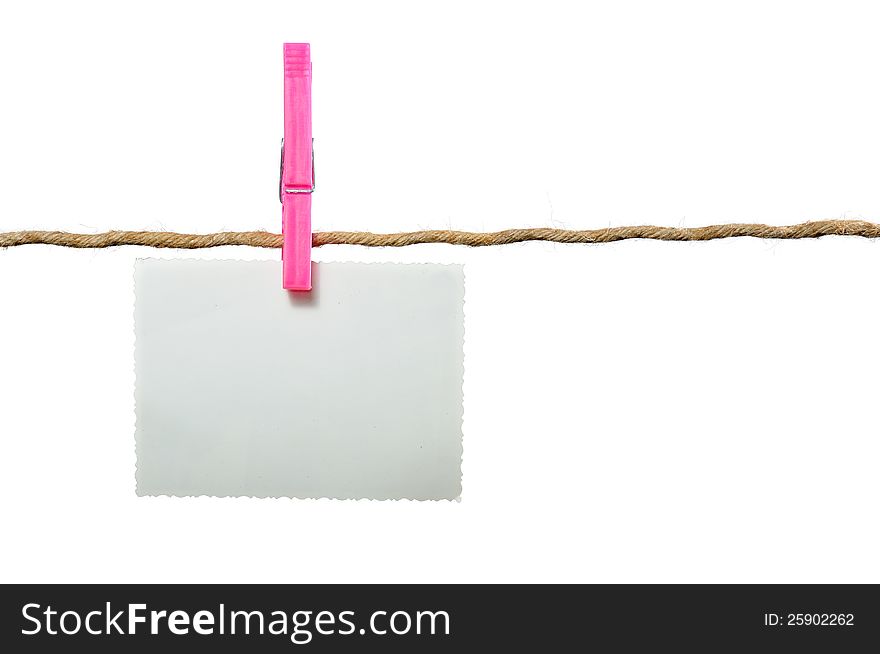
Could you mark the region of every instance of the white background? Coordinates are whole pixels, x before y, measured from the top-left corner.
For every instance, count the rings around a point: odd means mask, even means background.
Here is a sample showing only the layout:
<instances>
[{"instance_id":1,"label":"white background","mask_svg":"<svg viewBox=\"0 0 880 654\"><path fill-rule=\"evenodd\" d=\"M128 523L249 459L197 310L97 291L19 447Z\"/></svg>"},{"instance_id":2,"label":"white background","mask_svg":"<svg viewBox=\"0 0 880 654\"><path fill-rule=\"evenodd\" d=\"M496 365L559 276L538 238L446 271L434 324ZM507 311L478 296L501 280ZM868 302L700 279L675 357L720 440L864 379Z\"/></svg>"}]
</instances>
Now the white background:
<instances>
[{"instance_id":1,"label":"white background","mask_svg":"<svg viewBox=\"0 0 880 654\"><path fill-rule=\"evenodd\" d=\"M466 265L464 492L460 503L137 498L134 491L132 263L147 250L78 251L29 246L0 252L0 493L3 517L0 572L2 581L190 582L461 581L879 582L877 371L879 245L854 239L828 238L809 242L626 243L597 246L527 245L475 250L426 245L397 251L333 247L314 252L317 261L459 261ZM873 2L757 2L457 3L404 2L4 3L0 12L0 230L51 228L90 232L112 228L193 231L280 229L277 179L282 110L281 43L312 43L317 180L313 217L315 230L497 229L516 226L698 225L732 221L780 223L843 217L880 221L877 15ZM278 258L278 252L229 249L173 256Z\"/></svg>"}]
</instances>

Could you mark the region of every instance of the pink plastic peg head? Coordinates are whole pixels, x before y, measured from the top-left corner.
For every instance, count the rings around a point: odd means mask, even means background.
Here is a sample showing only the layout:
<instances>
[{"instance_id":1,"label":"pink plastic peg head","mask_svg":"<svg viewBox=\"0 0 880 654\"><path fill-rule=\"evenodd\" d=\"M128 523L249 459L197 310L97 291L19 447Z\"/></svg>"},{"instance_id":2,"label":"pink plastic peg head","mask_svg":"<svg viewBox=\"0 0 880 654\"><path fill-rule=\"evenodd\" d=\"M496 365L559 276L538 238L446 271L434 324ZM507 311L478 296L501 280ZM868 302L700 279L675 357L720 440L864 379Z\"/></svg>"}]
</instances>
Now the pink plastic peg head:
<instances>
[{"instance_id":1,"label":"pink plastic peg head","mask_svg":"<svg viewBox=\"0 0 880 654\"><path fill-rule=\"evenodd\" d=\"M295 291L311 291L311 195L314 188L314 178L312 138L311 77L310 45L306 44L285 43L284 48L284 136L282 148L281 178L283 287Z\"/></svg>"}]
</instances>

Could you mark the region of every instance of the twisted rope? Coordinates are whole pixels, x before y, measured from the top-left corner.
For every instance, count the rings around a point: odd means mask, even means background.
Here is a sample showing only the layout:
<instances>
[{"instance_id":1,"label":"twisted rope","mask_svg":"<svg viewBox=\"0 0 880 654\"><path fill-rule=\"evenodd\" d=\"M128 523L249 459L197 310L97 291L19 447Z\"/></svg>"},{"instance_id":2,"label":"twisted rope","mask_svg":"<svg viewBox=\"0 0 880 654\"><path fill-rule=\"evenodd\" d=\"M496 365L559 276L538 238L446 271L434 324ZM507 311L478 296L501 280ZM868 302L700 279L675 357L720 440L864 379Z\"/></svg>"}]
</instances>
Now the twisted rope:
<instances>
[{"instance_id":1,"label":"twisted rope","mask_svg":"<svg viewBox=\"0 0 880 654\"><path fill-rule=\"evenodd\" d=\"M494 232L470 232L447 230L430 230L385 234L339 231L313 233L313 248L328 245L356 245L370 247L399 247L428 243L442 243L475 247L510 244L528 241L546 241L560 243L606 243L630 239L648 239L666 241L704 241L745 236L766 239L798 239L837 235L880 238L880 225L860 220L829 220L809 222L788 226L772 226L760 224L727 224L697 227L626 226L586 230L539 228L510 229ZM16 231L0 234L0 248L34 244L42 244L76 248L103 248L124 245L134 245L161 248L195 249L234 245L268 248L281 248L282 235L259 231L188 234L154 231L112 231L95 234L82 234L54 231Z\"/></svg>"}]
</instances>

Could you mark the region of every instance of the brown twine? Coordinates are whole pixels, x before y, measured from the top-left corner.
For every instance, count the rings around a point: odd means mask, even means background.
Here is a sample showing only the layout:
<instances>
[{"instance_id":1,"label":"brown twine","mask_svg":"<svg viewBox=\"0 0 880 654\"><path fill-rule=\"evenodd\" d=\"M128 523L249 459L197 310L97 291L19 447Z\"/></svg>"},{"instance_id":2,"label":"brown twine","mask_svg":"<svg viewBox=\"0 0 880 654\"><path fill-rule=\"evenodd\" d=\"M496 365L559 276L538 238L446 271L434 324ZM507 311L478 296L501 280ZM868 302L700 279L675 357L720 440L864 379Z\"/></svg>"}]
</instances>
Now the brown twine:
<instances>
[{"instance_id":1,"label":"brown twine","mask_svg":"<svg viewBox=\"0 0 880 654\"><path fill-rule=\"evenodd\" d=\"M695 227L627 226L585 230L575 230L548 228L524 228L482 233L447 230L430 230L387 234L335 231L313 233L313 248L328 245L356 245L370 247L398 247L428 243L441 243L470 246L502 245L530 241L547 241L559 243L606 243L630 239L649 239L667 241L704 241L745 236L766 239L798 239L837 235L880 238L880 225L860 220L829 220L809 222L788 226L772 226L760 224L729 224ZM282 235L261 231L194 234L154 231L112 231L95 234L82 234L54 231L17 231L0 234L0 248L34 244L42 244L76 248L101 248L125 245L134 245L161 248L196 249L232 245L239 245L268 248L281 248Z\"/></svg>"}]
</instances>

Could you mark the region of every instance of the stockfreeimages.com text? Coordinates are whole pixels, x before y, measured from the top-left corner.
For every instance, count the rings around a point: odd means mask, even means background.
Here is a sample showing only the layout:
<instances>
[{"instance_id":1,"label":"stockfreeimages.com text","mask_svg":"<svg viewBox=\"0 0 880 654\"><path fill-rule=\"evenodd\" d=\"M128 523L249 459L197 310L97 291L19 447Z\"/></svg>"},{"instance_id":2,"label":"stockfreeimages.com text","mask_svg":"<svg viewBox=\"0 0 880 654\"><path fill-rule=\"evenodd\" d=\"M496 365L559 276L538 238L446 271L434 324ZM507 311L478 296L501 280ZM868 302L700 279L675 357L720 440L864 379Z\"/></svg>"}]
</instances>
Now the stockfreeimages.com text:
<instances>
[{"instance_id":1,"label":"stockfreeimages.com text","mask_svg":"<svg viewBox=\"0 0 880 654\"><path fill-rule=\"evenodd\" d=\"M210 636L243 634L288 636L293 644L307 644L317 635L350 635L355 634L448 636L450 632L450 617L446 611L374 611L361 627L356 626L355 611L264 611L229 610L221 603L216 610L183 611L149 610L146 604L129 604L114 608L108 601L104 607L86 612L59 609L34 603L25 604L22 609L24 624L21 633L25 635L72 635L83 633L95 636L117 634L168 634L184 636L191 634Z\"/></svg>"}]
</instances>

